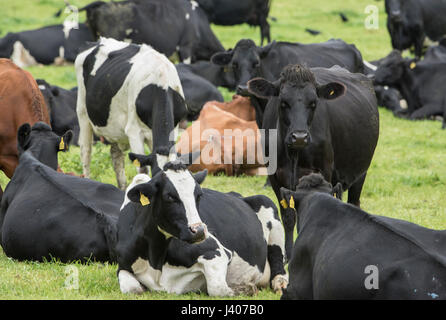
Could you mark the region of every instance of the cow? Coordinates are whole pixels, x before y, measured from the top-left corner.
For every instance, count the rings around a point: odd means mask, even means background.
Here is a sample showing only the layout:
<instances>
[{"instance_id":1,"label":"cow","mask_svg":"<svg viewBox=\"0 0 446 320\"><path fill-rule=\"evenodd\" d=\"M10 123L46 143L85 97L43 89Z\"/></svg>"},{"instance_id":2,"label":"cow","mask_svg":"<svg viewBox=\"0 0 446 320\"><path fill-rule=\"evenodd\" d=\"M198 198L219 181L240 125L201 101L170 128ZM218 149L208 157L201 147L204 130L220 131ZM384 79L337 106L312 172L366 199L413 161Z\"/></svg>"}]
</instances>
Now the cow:
<instances>
[{"instance_id":1,"label":"cow","mask_svg":"<svg viewBox=\"0 0 446 320\"><path fill-rule=\"evenodd\" d=\"M186 104L190 110L188 120L191 121L196 120L203 106L209 101L214 101L223 102L224 100L222 95L215 85L214 85L206 79L194 73L184 64L177 64L176 67L184 93Z\"/></svg>"},{"instance_id":2,"label":"cow","mask_svg":"<svg viewBox=\"0 0 446 320\"><path fill-rule=\"evenodd\" d=\"M196 3L185 0L129 0L131 1L110 2L96 1L78 10L87 12L87 24L95 37L106 37L138 44L147 44L169 57L177 53L181 62L189 63L199 60L209 60L211 55L224 49L220 42L213 33L206 15Z\"/></svg>"},{"instance_id":3,"label":"cow","mask_svg":"<svg viewBox=\"0 0 446 320\"><path fill-rule=\"evenodd\" d=\"M281 299L338 299L415 300L425 300L446 299L446 256L444 250L446 243L446 231L430 229L402 220L370 214L355 206L344 203L333 197L331 185L320 175L310 175L302 178L295 192L284 188L280 191L287 203L294 206L298 222L298 236L294 246L292 258L288 266L290 284L284 291Z\"/></svg>"},{"instance_id":4,"label":"cow","mask_svg":"<svg viewBox=\"0 0 446 320\"><path fill-rule=\"evenodd\" d=\"M217 65L232 69L236 88L240 92L246 91L246 85L249 80L256 77L261 77L274 82L280 75L281 70L286 66L290 64L300 64L309 67L330 67L337 65L343 67L352 72L363 72L364 68L363 60L361 54L354 45L350 45L341 40L337 40L333 39L325 42L309 44L282 42L273 42L264 47L258 47L251 39L241 39L237 43L234 49L214 54L211 59L211 62Z\"/></svg>"},{"instance_id":5,"label":"cow","mask_svg":"<svg viewBox=\"0 0 446 320\"><path fill-rule=\"evenodd\" d=\"M441 40L446 34L446 0L385 0L385 7L387 15L387 26L391 39L393 49L404 50L414 47L414 51L417 58L421 58L423 54L423 47L426 40L435 41Z\"/></svg>"},{"instance_id":6,"label":"cow","mask_svg":"<svg viewBox=\"0 0 446 320\"><path fill-rule=\"evenodd\" d=\"M232 96L232 100L227 102L212 101L208 101L204 106L215 106L227 112L231 113L237 117L243 120L247 121L251 121L256 120L256 115L255 110L251 103L251 99L249 97L245 97L236 94Z\"/></svg>"},{"instance_id":7,"label":"cow","mask_svg":"<svg viewBox=\"0 0 446 320\"><path fill-rule=\"evenodd\" d=\"M400 91L402 96L407 102L407 109L397 115L414 120L427 118L438 115L443 116L446 104L446 98L445 94L442 90L438 90L438 84L444 81L440 79L446 78L446 62L431 62L427 60L418 61L411 59L403 58L399 50L393 50L380 64L375 74L375 83L379 85L386 85L395 87Z\"/></svg>"},{"instance_id":8,"label":"cow","mask_svg":"<svg viewBox=\"0 0 446 320\"><path fill-rule=\"evenodd\" d=\"M165 291L178 294L197 291L205 292L211 296L229 296L243 293L252 294L256 292L258 286L271 286L276 292L287 286L287 275L284 267L283 228L278 217L277 208L271 200L263 195L253 196L245 198L235 193L224 193L199 187L208 173L205 171L192 175L181 158L166 163L152 178L142 174L135 176L132 183L127 189L118 222L116 251L118 263L118 280L122 293L141 293L146 288L155 291ZM152 165L157 156L142 156L129 153L130 158L137 157L142 165Z\"/></svg>"},{"instance_id":9,"label":"cow","mask_svg":"<svg viewBox=\"0 0 446 320\"><path fill-rule=\"evenodd\" d=\"M389 110L393 112L394 114L398 114L404 112L404 107L403 109L402 104L404 105L402 97L400 93L397 89L392 87L379 85L375 85L374 88L377 99L378 105L384 107Z\"/></svg>"},{"instance_id":10,"label":"cow","mask_svg":"<svg viewBox=\"0 0 446 320\"><path fill-rule=\"evenodd\" d=\"M300 65L291 65L284 68L279 79L273 83L261 78L252 79L248 83L248 89L251 93L264 99L269 98L264 114L261 129L265 129L264 148L265 152L264 156L270 158L277 156L277 169L269 173L270 184L280 202L280 186L294 190L299 177L312 172L321 172L324 178L338 188L348 191L348 202L359 206L362 189L377 144L379 133L379 114L372 81L362 74L349 72L345 69L335 66L329 69L323 68L307 68ZM295 212L283 205L280 210L285 229L287 258L290 258L295 222ZM270 133L277 133L274 141L270 142Z\"/></svg>"},{"instance_id":11,"label":"cow","mask_svg":"<svg viewBox=\"0 0 446 320\"><path fill-rule=\"evenodd\" d=\"M218 174L223 172L226 176L251 175L265 174L261 171L264 165L261 149L260 134L255 118L251 114L251 119L245 120L231 113L232 109L239 113L243 108L239 101L235 100L235 103L227 103L229 106L228 111L211 102L206 104L203 108L198 119L189 127L183 133L176 145L177 152L184 153L201 151L201 155L199 161L192 163L189 167L189 171L196 172L206 169L212 174ZM248 103L249 111L253 110L252 106ZM248 98L239 97L240 101Z\"/></svg>"},{"instance_id":12,"label":"cow","mask_svg":"<svg viewBox=\"0 0 446 320\"><path fill-rule=\"evenodd\" d=\"M206 13L210 22L219 25L228 26L246 23L253 26L259 26L261 35L261 45L263 45L265 38L269 44L271 40L270 31L270 26L267 20L269 13L271 4L271 0L216 0L195 0Z\"/></svg>"},{"instance_id":13,"label":"cow","mask_svg":"<svg viewBox=\"0 0 446 320\"><path fill-rule=\"evenodd\" d=\"M79 51L79 47L90 41L94 40L88 28L85 24L80 24L76 27L68 23L63 24L53 25L33 30L24 31L16 33L9 33L0 40L0 58L6 58L10 59L17 65L22 68L38 64L48 65L55 64L61 64L65 62L74 62Z\"/></svg>"},{"instance_id":14,"label":"cow","mask_svg":"<svg viewBox=\"0 0 446 320\"><path fill-rule=\"evenodd\" d=\"M35 79L43 96L49 112L51 121L51 126L54 132L59 135L63 135L66 131L71 130L74 134L71 145L78 145L79 129L79 124L76 111L77 91L77 87L68 90L51 84L42 79Z\"/></svg>"},{"instance_id":15,"label":"cow","mask_svg":"<svg viewBox=\"0 0 446 320\"><path fill-rule=\"evenodd\" d=\"M187 116L188 112L180 80L174 65L163 55L147 45L139 45L122 42L113 39L101 38L99 42L79 54L75 62L78 86L77 111L80 129L79 140L84 177L89 177L90 173L92 138L93 131L98 137L104 137L111 145L111 154L119 188L125 190L126 182L124 167L124 151L130 146L132 152L143 154L145 140L151 150L156 153L158 147L173 147L174 141L174 130L179 122ZM145 168L140 169L145 172Z\"/></svg>"},{"instance_id":16,"label":"cow","mask_svg":"<svg viewBox=\"0 0 446 320\"><path fill-rule=\"evenodd\" d=\"M8 178L11 178L18 164L17 141L17 131L20 126L25 123L33 124L41 121L50 124L49 116L44 99L35 81L30 73L20 68L8 59L0 58L0 162L0 168ZM2 193L0 187L0 195Z\"/></svg>"},{"instance_id":17,"label":"cow","mask_svg":"<svg viewBox=\"0 0 446 320\"><path fill-rule=\"evenodd\" d=\"M116 225L121 205L125 194L114 186L57 172L57 151L67 151L72 135L71 130L61 137L55 134L47 124L39 122L32 126L25 124L19 128L17 136L19 155L19 164L4 193L0 209L0 239L3 250L7 256L19 260L50 261L54 259L65 263L72 261L106 261L115 262L114 250L116 242Z\"/></svg>"}]
</instances>

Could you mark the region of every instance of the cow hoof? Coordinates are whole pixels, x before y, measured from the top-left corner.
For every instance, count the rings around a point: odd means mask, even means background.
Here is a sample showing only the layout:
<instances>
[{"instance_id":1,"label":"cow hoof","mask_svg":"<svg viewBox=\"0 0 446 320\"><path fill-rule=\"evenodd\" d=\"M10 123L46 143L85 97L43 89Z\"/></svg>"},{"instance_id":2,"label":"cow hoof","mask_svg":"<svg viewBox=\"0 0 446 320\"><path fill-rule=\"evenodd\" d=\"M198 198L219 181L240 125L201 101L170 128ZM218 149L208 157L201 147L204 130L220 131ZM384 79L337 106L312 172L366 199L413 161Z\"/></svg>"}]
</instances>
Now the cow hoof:
<instances>
[{"instance_id":1,"label":"cow hoof","mask_svg":"<svg viewBox=\"0 0 446 320\"><path fill-rule=\"evenodd\" d=\"M285 275L276 275L272 281L272 288L276 294L282 294L282 289L286 289L288 284L288 277Z\"/></svg>"},{"instance_id":2,"label":"cow hoof","mask_svg":"<svg viewBox=\"0 0 446 320\"><path fill-rule=\"evenodd\" d=\"M138 280L134 278L134 276L128 272L124 270L121 270L118 276L120 288L121 292L125 294L141 294L145 291L144 287L140 284Z\"/></svg>"}]
</instances>

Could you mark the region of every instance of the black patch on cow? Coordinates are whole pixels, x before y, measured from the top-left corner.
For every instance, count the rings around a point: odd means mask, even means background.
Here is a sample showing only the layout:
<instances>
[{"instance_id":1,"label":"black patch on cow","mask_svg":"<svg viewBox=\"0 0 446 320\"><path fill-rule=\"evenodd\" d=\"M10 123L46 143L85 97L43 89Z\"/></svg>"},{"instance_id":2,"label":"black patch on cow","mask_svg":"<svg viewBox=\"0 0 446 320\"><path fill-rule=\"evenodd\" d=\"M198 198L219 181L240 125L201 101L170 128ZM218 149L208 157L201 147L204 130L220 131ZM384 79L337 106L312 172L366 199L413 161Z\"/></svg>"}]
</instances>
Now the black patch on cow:
<instances>
[{"instance_id":1,"label":"black patch on cow","mask_svg":"<svg viewBox=\"0 0 446 320\"><path fill-rule=\"evenodd\" d=\"M270 230L272 230L272 225L271 221L268 221L267 224L267 228Z\"/></svg>"},{"instance_id":2,"label":"black patch on cow","mask_svg":"<svg viewBox=\"0 0 446 320\"><path fill-rule=\"evenodd\" d=\"M90 76L93 69L96 58L95 56L99 49L99 46L88 55L84 62L84 70L83 75L87 94L86 97L86 106L88 115L90 119L95 126L102 127L106 127L110 111L110 106L112 99L120 89L129 73L132 65L128 61L139 52L140 47L135 45L130 45L122 49L109 53L107 60L103 63L97 71L95 76Z\"/></svg>"}]
</instances>

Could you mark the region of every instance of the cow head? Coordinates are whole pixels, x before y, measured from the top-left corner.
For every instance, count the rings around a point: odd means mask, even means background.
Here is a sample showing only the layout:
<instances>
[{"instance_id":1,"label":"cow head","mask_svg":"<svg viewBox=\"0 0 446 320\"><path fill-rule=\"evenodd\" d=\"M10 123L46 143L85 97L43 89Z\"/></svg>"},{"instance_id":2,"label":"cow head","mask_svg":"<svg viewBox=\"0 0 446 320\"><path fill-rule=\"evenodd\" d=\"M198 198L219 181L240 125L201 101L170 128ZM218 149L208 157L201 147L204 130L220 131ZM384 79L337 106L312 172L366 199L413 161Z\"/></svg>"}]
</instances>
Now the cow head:
<instances>
[{"instance_id":1,"label":"cow head","mask_svg":"<svg viewBox=\"0 0 446 320\"><path fill-rule=\"evenodd\" d=\"M323 85L318 84L311 70L299 65L291 65L284 68L282 72L279 80L273 83L261 78L252 79L248 83L248 88L249 92L261 98L278 97L279 133L284 140L285 144L289 150L294 150L302 148L309 144L311 140L310 130L313 117L320 100L330 100L335 99L341 96L346 92L346 86L338 82L334 82Z\"/></svg>"},{"instance_id":2,"label":"cow head","mask_svg":"<svg viewBox=\"0 0 446 320\"><path fill-rule=\"evenodd\" d=\"M17 136L18 142L18 152L19 156L26 151L30 151L36 159L48 166L56 170L58 166L58 162L57 153L60 151L67 151L73 136L72 130L67 131L63 136L59 136L53 132L50 126L42 122L38 122L31 127L28 123L23 124L18 130Z\"/></svg>"},{"instance_id":3,"label":"cow head","mask_svg":"<svg viewBox=\"0 0 446 320\"><path fill-rule=\"evenodd\" d=\"M128 191L127 195L131 202L139 203L146 208L144 212L150 216L156 224L159 231L167 237L173 237L191 243L198 243L204 240L208 237L208 233L206 225L202 222L198 213L198 208L200 199L202 192L200 185L204 180L207 174L207 170L192 175L180 158L175 160L167 162L160 171L152 177L148 183L140 184ZM138 159L144 164L153 164L156 160L156 156L144 156L138 155Z\"/></svg>"},{"instance_id":4,"label":"cow head","mask_svg":"<svg viewBox=\"0 0 446 320\"><path fill-rule=\"evenodd\" d=\"M390 34L392 43L392 47L399 50L403 50L407 49L411 47L413 43L413 30L417 29L417 25L413 17L409 17L404 14L407 9L403 8L403 3L399 0L386 0L385 4L387 15L387 27ZM414 11L419 10L416 8L409 8L409 10Z\"/></svg>"},{"instance_id":5,"label":"cow head","mask_svg":"<svg viewBox=\"0 0 446 320\"><path fill-rule=\"evenodd\" d=\"M6 36L1 39L0 40L0 58L10 58L13 52L13 45L17 38L17 35L12 33L8 33Z\"/></svg>"},{"instance_id":6,"label":"cow head","mask_svg":"<svg viewBox=\"0 0 446 320\"><path fill-rule=\"evenodd\" d=\"M256 46L252 40L246 39L241 39L236 45L234 49L214 54L211 59L211 62L217 65L232 69L238 94L243 94L247 88L247 82L251 79L262 76L261 65L262 59L266 57L274 44L274 42L262 48Z\"/></svg>"},{"instance_id":7,"label":"cow head","mask_svg":"<svg viewBox=\"0 0 446 320\"><path fill-rule=\"evenodd\" d=\"M413 68L416 64L415 60L404 59L401 54L400 50L393 50L388 56L382 59L375 73L374 82L379 85L397 86L399 82L402 78L407 68Z\"/></svg>"}]
</instances>

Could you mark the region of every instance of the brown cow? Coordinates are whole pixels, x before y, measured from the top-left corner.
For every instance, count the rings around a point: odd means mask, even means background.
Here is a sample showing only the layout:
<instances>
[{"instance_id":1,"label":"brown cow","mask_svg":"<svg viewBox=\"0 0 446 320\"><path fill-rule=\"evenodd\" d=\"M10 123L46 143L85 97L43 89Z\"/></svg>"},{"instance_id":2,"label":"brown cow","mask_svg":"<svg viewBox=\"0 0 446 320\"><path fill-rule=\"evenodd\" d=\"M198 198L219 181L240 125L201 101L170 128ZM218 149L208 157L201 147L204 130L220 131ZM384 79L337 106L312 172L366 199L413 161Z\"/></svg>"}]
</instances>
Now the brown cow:
<instances>
[{"instance_id":1,"label":"brown cow","mask_svg":"<svg viewBox=\"0 0 446 320\"><path fill-rule=\"evenodd\" d=\"M251 104L250 98L237 95L232 96L232 101L228 102L209 101L205 104L203 108L210 105L213 105L233 114L239 118L248 121L252 121L256 120L255 116L256 116L255 110Z\"/></svg>"},{"instance_id":2,"label":"brown cow","mask_svg":"<svg viewBox=\"0 0 446 320\"><path fill-rule=\"evenodd\" d=\"M176 151L183 154L201 150L200 164L193 164L188 168L193 172L200 171L206 169L212 174L216 174L222 172L229 176L244 174L249 175L266 174L262 170L263 157L261 152L260 133L255 120L249 121L244 120L231 113L224 110L213 103L207 103L201 111L199 117L182 135L176 146ZM224 130L232 130L239 129L238 131L229 132Z\"/></svg>"},{"instance_id":3,"label":"brown cow","mask_svg":"<svg viewBox=\"0 0 446 320\"><path fill-rule=\"evenodd\" d=\"M19 127L26 122L32 125L40 121L50 124L50 120L43 96L40 91L36 82L30 73L21 69L8 59L0 59L0 159L0 168L8 178L11 178L18 164L17 141L17 132ZM0 187L0 199L2 191Z\"/></svg>"}]
</instances>

